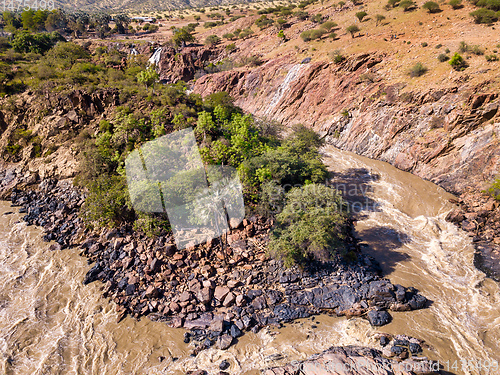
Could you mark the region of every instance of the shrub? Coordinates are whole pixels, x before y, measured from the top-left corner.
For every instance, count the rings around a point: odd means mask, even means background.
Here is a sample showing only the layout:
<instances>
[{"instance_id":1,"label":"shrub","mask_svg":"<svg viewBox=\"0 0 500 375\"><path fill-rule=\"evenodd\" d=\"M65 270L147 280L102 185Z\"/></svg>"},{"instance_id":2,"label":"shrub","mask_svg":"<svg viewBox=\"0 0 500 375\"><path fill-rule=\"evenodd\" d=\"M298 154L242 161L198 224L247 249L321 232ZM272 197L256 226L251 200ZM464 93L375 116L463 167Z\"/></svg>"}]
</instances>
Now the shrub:
<instances>
[{"instance_id":1,"label":"shrub","mask_svg":"<svg viewBox=\"0 0 500 375\"><path fill-rule=\"evenodd\" d=\"M321 38L325 33L325 31L321 29L310 29L312 30L307 30L300 34L301 38L306 42L317 39Z\"/></svg>"},{"instance_id":2,"label":"shrub","mask_svg":"<svg viewBox=\"0 0 500 375\"><path fill-rule=\"evenodd\" d=\"M436 2L432 1L428 1L423 4L422 8L428 10L429 13L436 13L441 11L441 10L439 6Z\"/></svg>"},{"instance_id":3,"label":"shrub","mask_svg":"<svg viewBox=\"0 0 500 375\"><path fill-rule=\"evenodd\" d=\"M273 23L274 22L270 19L269 19L264 15L263 14L260 18L255 21L255 24L262 30L272 25Z\"/></svg>"},{"instance_id":4,"label":"shrub","mask_svg":"<svg viewBox=\"0 0 500 375\"><path fill-rule=\"evenodd\" d=\"M415 7L415 3L411 0L403 0L399 3L399 7L401 7L405 12L414 8Z\"/></svg>"},{"instance_id":5,"label":"shrub","mask_svg":"<svg viewBox=\"0 0 500 375\"><path fill-rule=\"evenodd\" d=\"M337 23L336 23L332 21L327 21L320 25L322 26L319 26L327 32L331 32L333 28L337 27L338 26Z\"/></svg>"},{"instance_id":6,"label":"shrub","mask_svg":"<svg viewBox=\"0 0 500 375\"><path fill-rule=\"evenodd\" d=\"M338 64L345 60L345 58L341 53L341 51L337 49L329 53L330 58L337 64Z\"/></svg>"},{"instance_id":7,"label":"shrub","mask_svg":"<svg viewBox=\"0 0 500 375\"><path fill-rule=\"evenodd\" d=\"M428 70L429 69L422 64L423 63L418 62L410 69L409 74L412 77L419 77L426 73Z\"/></svg>"},{"instance_id":8,"label":"shrub","mask_svg":"<svg viewBox=\"0 0 500 375\"><path fill-rule=\"evenodd\" d=\"M485 55L485 57L486 61L491 62L498 61L498 56L496 54L493 54L489 55Z\"/></svg>"},{"instance_id":9,"label":"shrub","mask_svg":"<svg viewBox=\"0 0 500 375\"><path fill-rule=\"evenodd\" d=\"M302 11L298 11L292 14L300 20L305 20L309 17L309 13Z\"/></svg>"},{"instance_id":10,"label":"shrub","mask_svg":"<svg viewBox=\"0 0 500 375\"><path fill-rule=\"evenodd\" d=\"M449 63L452 67L454 69L458 71L463 70L467 67L467 64L460 54L456 53L455 53L453 57L450 59Z\"/></svg>"},{"instance_id":11,"label":"shrub","mask_svg":"<svg viewBox=\"0 0 500 375\"><path fill-rule=\"evenodd\" d=\"M470 14L473 18L475 23L480 24L490 24L496 22L498 19L498 15L492 10L482 8L475 11L470 13Z\"/></svg>"},{"instance_id":12,"label":"shrub","mask_svg":"<svg viewBox=\"0 0 500 375\"><path fill-rule=\"evenodd\" d=\"M437 61L443 62L448 61L450 59L448 55L444 53L440 53L442 54L439 54L437 58L439 60Z\"/></svg>"},{"instance_id":13,"label":"shrub","mask_svg":"<svg viewBox=\"0 0 500 375\"><path fill-rule=\"evenodd\" d=\"M496 200L500 201L500 178L497 178L492 184L490 188L488 189L488 193L492 195Z\"/></svg>"},{"instance_id":14,"label":"shrub","mask_svg":"<svg viewBox=\"0 0 500 375\"><path fill-rule=\"evenodd\" d=\"M359 11L361 12L357 12L355 15L358 19L361 23L363 19L368 14L364 11Z\"/></svg>"},{"instance_id":15,"label":"shrub","mask_svg":"<svg viewBox=\"0 0 500 375\"><path fill-rule=\"evenodd\" d=\"M270 253L274 256L283 259L286 266L291 266L295 264L303 265L312 260L326 261L336 254L345 253L345 246L344 242L349 230L346 205L337 191L327 186L316 184L310 184L299 188L293 188L286 196L286 203L283 210L277 217L277 228L273 231L269 246Z\"/></svg>"},{"instance_id":16,"label":"shrub","mask_svg":"<svg viewBox=\"0 0 500 375\"><path fill-rule=\"evenodd\" d=\"M228 44L225 48L226 51L228 52L232 52L236 50L237 48L235 44L236 43L230 43L232 44Z\"/></svg>"},{"instance_id":17,"label":"shrub","mask_svg":"<svg viewBox=\"0 0 500 375\"><path fill-rule=\"evenodd\" d=\"M346 29L346 31L350 33L352 38L354 38L354 34L360 31L360 30L358 26L353 24L353 25L348 26Z\"/></svg>"},{"instance_id":18,"label":"shrub","mask_svg":"<svg viewBox=\"0 0 500 375\"><path fill-rule=\"evenodd\" d=\"M472 54L479 55L484 55L484 50L478 45L474 45L470 47L470 51Z\"/></svg>"},{"instance_id":19,"label":"shrub","mask_svg":"<svg viewBox=\"0 0 500 375\"><path fill-rule=\"evenodd\" d=\"M88 190L88 194L81 212L84 221L90 226L106 226L110 227L115 226L126 218L130 216L130 205L125 178L118 176L101 175L89 182L87 186Z\"/></svg>"},{"instance_id":20,"label":"shrub","mask_svg":"<svg viewBox=\"0 0 500 375\"><path fill-rule=\"evenodd\" d=\"M216 35L210 35L206 37L204 44L208 46L214 46L220 43L221 39Z\"/></svg>"},{"instance_id":21,"label":"shrub","mask_svg":"<svg viewBox=\"0 0 500 375\"><path fill-rule=\"evenodd\" d=\"M475 4L479 7L481 7L495 11L499 11L500 9L500 0L480 0Z\"/></svg>"},{"instance_id":22,"label":"shrub","mask_svg":"<svg viewBox=\"0 0 500 375\"><path fill-rule=\"evenodd\" d=\"M381 22L386 19L386 17L380 14L377 14L375 17L376 21L376 25L377 27L380 23Z\"/></svg>"},{"instance_id":23,"label":"shrub","mask_svg":"<svg viewBox=\"0 0 500 375\"><path fill-rule=\"evenodd\" d=\"M189 42L193 42L195 39L193 35L186 29L182 28L175 31L172 37L172 42L178 47L179 47L184 44Z\"/></svg>"},{"instance_id":24,"label":"shrub","mask_svg":"<svg viewBox=\"0 0 500 375\"><path fill-rule=\"evenodd\" d=\"M236 36L232 33L225 33L223 36L223 38L229 40L233 40L235 37Z\"/></svg>"},{"instance_id":25,"label":"shrub","mask_svg":"<svg viewBox=\"0 0 500 375\"><path fill-rule=\"evenodd\" d=\"M421 45L423 47L427 47L428 45L428 43L426 42L422 42Z\"/></svg>"},{"instance_id":26,"label":"shrub","mask_svg":"<svg viewBox=\"0 0 500 375\"><path fill-rule=\"evenodd\" d=\"M394 7L398 6L399 0L388 0L388 2L386 6L386 7L390 9L391 8L396 8Z\"/></svg>"},{"instance_id":27,"label":"shrub","mask_svg":"<svg viewBox=\"0 0 500 375\"><path fill-rule=\"evenodd\" d=\"M462 0L450 0L448 4L454 9L459 9L463 7L462 2Z\"/></svg>"},{"instance_id":28,"label":"shrub","mask_svg":"<svg viewBox=\"0 0 500 375\"><path fill-rule=\"evenodd\" d=\"M323 16L321 14L317 14L315 15L310 19L315 23L321 23L323 20Z\"/></svg>"},{"instance_id":29,"label":"shrub","mask_svg":"<svg viewBox=\"0 0 500 375\"><path fill-rule=\"evenodd\" d=\"M469 46L465 41L461 41L459 45L459 52L460 52L464 53L469 51L470 47Z\"/></svg>"},{"instance_id":30,"label":"shrub","mask_svg":"<svg viewBox=\"0 0 500 375\"><path fill-rule=\"evenodd\" d=\"M239 34L239 39L244 39L254 34L254 32L249 28L242 30Z\"/></svg>"}]
</instances>

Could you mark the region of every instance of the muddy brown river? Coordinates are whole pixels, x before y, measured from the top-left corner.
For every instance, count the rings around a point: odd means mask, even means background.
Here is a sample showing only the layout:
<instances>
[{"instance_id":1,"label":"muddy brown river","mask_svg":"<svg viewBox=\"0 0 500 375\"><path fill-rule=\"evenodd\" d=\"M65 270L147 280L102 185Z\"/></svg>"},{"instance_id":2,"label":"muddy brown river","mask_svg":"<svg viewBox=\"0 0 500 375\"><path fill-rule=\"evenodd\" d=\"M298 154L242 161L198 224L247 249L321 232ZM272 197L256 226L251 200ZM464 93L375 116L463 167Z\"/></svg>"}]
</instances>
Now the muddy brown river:
<instances>
[{"instance_id":1,"label":"muddy brown river","mask_svg":"<svg viewBox=\"0 0 500 375\"><path fill-rule=\"evenodd\" d=\"M113 304L101 297L101 284L82 285L82 280L89 267L77 250L51 251L48 244L41 240L41 230L20 222L21 215L6 202L0 202L0 374L184 374L187 370L202 369L215 374L221 361L225 358L231 363L230 374L258 374L262 368L304 358L331 346L353 344L376 345L375 332L401 333L423 339L431 346L424 351L430 358L439 360L449 372L457 374L499 374L500 370L490 366L495 361L500 361L500 287L473 267L473 249L471 237L443 219L454 206L447 201L451 196L435 185L383 163L328 147L324 149L325 161L334 175L333 184L343 191L359 218L356 229L366 251L379 261L387 277L394 283L415 287L433 303L428 309L410 312L392 313L394 320L382 328L373 328L362 318L351 319L323 316L294 322L280 329L264 329L257 334L248 333L226 352L212 348L190 357L191 347L183 342L183 331L144 318L140 321L127 318L118 323Z\"/></svg>"}]
</instances>

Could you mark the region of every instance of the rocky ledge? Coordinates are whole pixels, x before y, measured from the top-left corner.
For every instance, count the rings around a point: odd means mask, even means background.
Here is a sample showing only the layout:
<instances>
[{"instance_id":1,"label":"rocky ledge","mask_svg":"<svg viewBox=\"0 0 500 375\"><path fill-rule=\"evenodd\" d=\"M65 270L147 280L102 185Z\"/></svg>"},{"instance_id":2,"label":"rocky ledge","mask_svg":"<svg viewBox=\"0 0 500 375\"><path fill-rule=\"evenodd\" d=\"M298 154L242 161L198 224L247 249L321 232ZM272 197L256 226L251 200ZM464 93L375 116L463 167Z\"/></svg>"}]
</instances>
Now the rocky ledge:
<instances>
[{"instance_id":1,"label":"rocky ledge","mask_svg":"<svg viewBox=\"0 0 500 375\"><path fill-rule=\"evenodd\" d=\"M186 342L193 342L194 353L213 345L225 350L247 330L257 331L266 325L275 325L321 313L335 314L339 316L364 316L374 327L390 323L391 317L387 310L404 311L424 308L428 301L413 288L394 285L380 276L379 267L373 259L360 253L355 238L351 235L347 245L357 254L357 262L348 262L340 257L328 263L312 264L308 269L284 268L281 262L267 257L266 245L272 223L270 219L254 216L244 220L241 225L231 230L226 243L216 240L184 250L177 249L171 235L149 238L135 231L128 225L96 234L86 230L78 214L85 197L67 181L43 180L34 191L13 190L11 196L12 204L20 207L28 224L41 226L45 230L44 239L55 242L50 246L53 250L79 246L92 266L83 282L88 283L98 280L104 283L103 294L115 302L120 319L129 314L136 318L147 315L151 320L164 321L173 327L183 327L188 330L185 337Z\"/></svg>"},{"instance_id":2,"label":"rocky ledge","mask_svg":"<svg viewBox=\"0 0 500 375\"><path fill-rule=\"evenodd\" d=\"M429 360L425 357L418 357L412 354L418 354L416 347L420 348L418 340L404 336L397 336L393 341L393 346L388 350L380 350L364 347L355 346L339 347L333 347L319 354L315 354L308 359L304 361L289 364L284 366L271 368L263 371L264 375L346 375L356 374L379 375L402 375L431 374L439 372L439 363ZM403 360L399 359L388 358L384 352L391 354L395 352L401 353L405 353ZM390 340L387 336L383 336L383 340ZM409 359L408 356L411 350L412 355Z\"/></svg>"},{"instance_id":3,"label":"rocky ledge","mask_svg":"<svg viewBox=\"0 0 500 375\"><path fill-rule=\"evenodd\" d=\"M458 203L459 207L449 213L446 219L454 223L467 232L473 239L475 247L474 265L488 276L499 282L500 282L500 215L499 202L495 201L492 197L483 193L474 191L467 191L460 195L459 199L453 203Z\"/></svg>"}]
</instances>

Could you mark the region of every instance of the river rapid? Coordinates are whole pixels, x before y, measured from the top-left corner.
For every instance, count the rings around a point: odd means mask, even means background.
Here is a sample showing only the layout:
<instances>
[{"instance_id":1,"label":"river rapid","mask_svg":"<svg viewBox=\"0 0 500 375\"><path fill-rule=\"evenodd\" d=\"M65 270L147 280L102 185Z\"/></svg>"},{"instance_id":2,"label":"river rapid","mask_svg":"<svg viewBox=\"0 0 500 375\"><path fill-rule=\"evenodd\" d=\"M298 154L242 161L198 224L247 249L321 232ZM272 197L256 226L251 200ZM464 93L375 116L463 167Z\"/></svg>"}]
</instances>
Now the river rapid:
<instances>
[{"instance_id":1,"label":"river rapid","mask_svg":"<svg viewBox=\"0 0 500 375\"><path fill-rule=\"evenodd\" d=\"M50 244L42 241L40 228L29 227L19 219L23 216L7 202L0 202L0 374L184 374L187 370L204 369L211 373L218 373L219 363L226 358L232 366L226 371L232 374L258 374L261 368L302 359L335 345L377 345L373 334L380 332L408 335L423 339L431 346L424 351L432 359L437 359L444 365L444 369L456 374L495 374L500 372L486 369L487 361L500 360L500 290L498 285L473 267L473 242L468 235L443 219L454 206L448 201L452 196L433 184L383 163L328 147L323 150L325 162L333 173L332 183L342 190L355 211L359 211L356 230L366 252L379 261L386 276L394 283L415 287L432 302L430 308L409 312L391 313L394 322L379 328L372 328L364 318L338 318L324 315L291 323L282 328L265 328L257 334L248 333L226 352L212 348L190 357L191 347L183 342L183 330L170 328L162 323L126 318L118 324L114 304L101 297L101 284L82 285L82 280L90 267L77 250L50 251ZM461 359L469 360L468 366L462 366Z\"/></svg>"}]
</instances>

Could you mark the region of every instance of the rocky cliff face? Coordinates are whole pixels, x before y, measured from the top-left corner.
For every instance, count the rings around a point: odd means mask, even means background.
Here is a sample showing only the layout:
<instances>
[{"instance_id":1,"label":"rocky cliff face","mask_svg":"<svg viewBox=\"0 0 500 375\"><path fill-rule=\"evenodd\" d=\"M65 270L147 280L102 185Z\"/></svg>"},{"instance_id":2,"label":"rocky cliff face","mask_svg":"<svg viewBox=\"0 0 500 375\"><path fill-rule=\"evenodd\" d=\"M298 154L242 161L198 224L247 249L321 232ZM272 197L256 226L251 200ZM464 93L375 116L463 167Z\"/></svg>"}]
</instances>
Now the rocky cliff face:
<instances>
[{"instance_id":1,"label":"rocky cliff face","mask_svg":"<svg viewBox=\"0 0 500 375\"><path fill-rule=\"evenodd\" d=\"M269 118L287 124L302 123L320 132L328 142L339 148L372 158L386 161L401 169L432 181L455 193L463 192L468 186L479 190L484 183L493 179L500 166L500 150L498 138L500 130L497 114L499 105L498 93L488 93L487 84L473 87L461 82L459 76L450 87L420 91L404 91L404 84L385 84L382 74L383 56L363 54L349 58L338 64L327 62L293 63L288 56L269 61L256 69L228 71L202 77L195 82L194 91L203 95L223 90L228 92L236 98L236 104L257 116Z\"/></svg>"},{"instance_id":2,"label":"rocky cliff face","mask_svg":"<svg viewBox=\"0 0 500 375\"><path fill-rule=\"evenodd\" d=\"M0 147L2 160L0 162L0 198L4 199L9 197L11 189L15 186L21 188L23 184L32 184L40 180L51 178L63 179L75 177L78 169L78 150L75 143L85 136L84 130L91 131L96 128L105 113L119 104L119 92L112 90L95 92L91 94L80 91L74 91L68 94L39 93L27 92L12 98L5 98L0 101Z\"/></svg>"},{"instance_id":3,"label":"rocky cliff face","mask_svg":"<svg viewBox=\"0 0 500 375\"><path fill-rule=\"evenodd\" d=\"M389 83L385 80L384 55L361 54L347 59L338 64L326 62L311 62L295 63L287 56L272 60L254 70L237 70L205 76L195 82L194 91L204 95L223 90L235 97L237 105L254 114L287 124L302 123L314 129L324 136L327 142L341 149L371 158L381 160L431 181L460 196L457 201L462 205L460 212L448 218L470 234L477 246L475 264L495 280L500 280L500 233L498 205L480 194L497 175L500 168L500 129L498 93L489 88L489 82L475 85L466 84L467 77L454 72L445 87L414 90L405 89L405 84Z\"/></svg>"}]
</instances>

